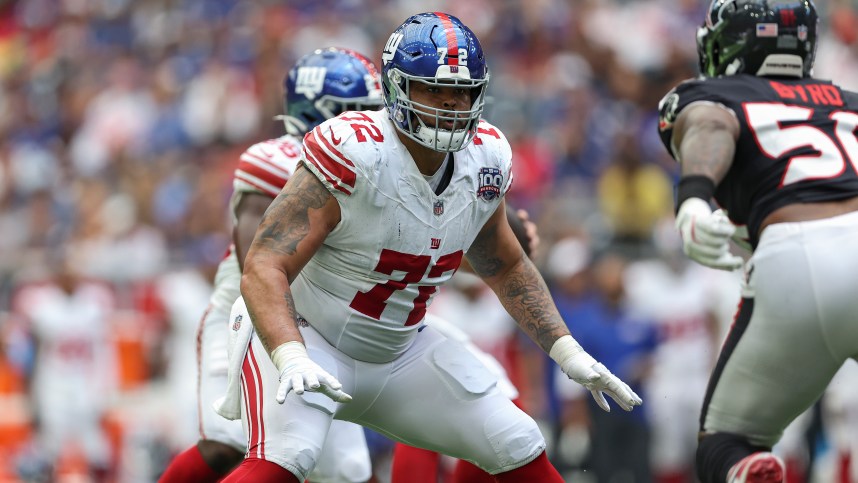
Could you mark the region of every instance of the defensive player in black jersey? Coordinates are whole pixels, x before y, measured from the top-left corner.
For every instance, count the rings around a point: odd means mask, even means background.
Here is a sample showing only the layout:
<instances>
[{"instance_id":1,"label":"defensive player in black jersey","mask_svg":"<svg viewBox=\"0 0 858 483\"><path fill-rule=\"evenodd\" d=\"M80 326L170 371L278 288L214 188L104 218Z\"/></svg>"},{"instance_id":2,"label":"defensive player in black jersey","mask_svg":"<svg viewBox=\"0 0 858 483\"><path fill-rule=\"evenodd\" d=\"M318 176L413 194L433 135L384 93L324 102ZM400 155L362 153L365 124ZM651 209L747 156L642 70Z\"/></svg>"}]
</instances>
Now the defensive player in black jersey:
<instances>
[{"instance_id":1,"label":"defensive player in black jersey","mask_svg":"<svg viewBox=\"0 0 858 483\"><path fill-rule=\"evenodd\" d=\"M754 253L746 265L741 306L712 375L703 405L697 460L698 477L704 482L781 482L784 478L784 464L770 452L787 425L818 399L837 370L849 359L858 357L858 176L858 95L811 76L817 37L817 14L812 0L713 0L697 38L702 77L679 85L661 100L659 129L663 142L682 167L677 196L677 223L687 255L703 265L728 270L740 268L743 260L729 252L729 239L741 233ZM721 209L713 212L710 202L713 198Z\"/></svg>"}]
</instances>

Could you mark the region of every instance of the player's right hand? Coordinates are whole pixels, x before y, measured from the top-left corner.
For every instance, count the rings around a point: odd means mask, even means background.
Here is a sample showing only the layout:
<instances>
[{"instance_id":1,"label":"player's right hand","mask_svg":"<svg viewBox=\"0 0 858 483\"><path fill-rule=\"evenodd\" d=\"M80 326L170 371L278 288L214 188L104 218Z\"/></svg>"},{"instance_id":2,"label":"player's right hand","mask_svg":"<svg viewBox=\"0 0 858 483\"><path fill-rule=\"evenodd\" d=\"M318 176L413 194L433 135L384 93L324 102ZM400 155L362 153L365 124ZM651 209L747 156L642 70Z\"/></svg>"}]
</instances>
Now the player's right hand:
<instances>
[{"instance_id":1,"label":"player's right hand","mask_svg":"<svg viewBox=\"0 0 858 483\"><path fill-rule=\"evenodd\" d=\"M341 390L343 386L337 379L311 360L304 345L297 341L291 341L280 345L271 354L271 358L278 370L280 382L276 396L276 400L280 404L284 403L289 392L293 391L301 396L305 391L318 392L337 402L346 403L353 399L350 395Z\"/></svg>"},{"instance_id":2,"label":"player's right hand","mask_svg":"<svg viewBox=\"0 0 858 483\"><path fill-rule=\"evenodd\" d=\"M709 203L699 198L692 197L684 201L679 210L676 219L676 227L680 233L683 243L683 251L693 260L707 267L730 271L740 268L744 259L729 252L729 240L737 228L729 220L722 210L712 212Z\"/></svg>"}]
</instances>

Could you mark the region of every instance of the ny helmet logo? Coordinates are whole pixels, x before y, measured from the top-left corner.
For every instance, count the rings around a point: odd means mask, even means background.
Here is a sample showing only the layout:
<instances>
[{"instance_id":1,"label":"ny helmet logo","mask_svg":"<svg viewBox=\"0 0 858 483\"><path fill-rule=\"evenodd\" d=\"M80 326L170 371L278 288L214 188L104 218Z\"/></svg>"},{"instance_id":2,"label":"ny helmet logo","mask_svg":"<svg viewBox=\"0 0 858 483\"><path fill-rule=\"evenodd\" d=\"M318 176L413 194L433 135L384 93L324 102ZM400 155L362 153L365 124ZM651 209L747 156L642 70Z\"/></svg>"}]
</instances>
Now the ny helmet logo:
<instances>
[{"instance_id":1,"label":"ny helmet logo","mask_svg":"<svg viewBox=\"0 0 858 483\"><path fill-rule=\"evenodd\" d=\"M295 90L296 94L303 94L309 99L315 99L322 91L327 70L325 67L309 66L298 68Z\"/></svg>"},{"instance_id":2,"label":"ny helmet logo","mask_svg":"<svg viewBox=\"0 0 858 483\"><path fill-rule=\"evenodd\" d=\"M404 36L402 33L394 32L389 38L383 50L382 55L382 64L385 65L392 60L395 55L396 50L399 44L402 40Z\"/></svg>"}]
</instances>

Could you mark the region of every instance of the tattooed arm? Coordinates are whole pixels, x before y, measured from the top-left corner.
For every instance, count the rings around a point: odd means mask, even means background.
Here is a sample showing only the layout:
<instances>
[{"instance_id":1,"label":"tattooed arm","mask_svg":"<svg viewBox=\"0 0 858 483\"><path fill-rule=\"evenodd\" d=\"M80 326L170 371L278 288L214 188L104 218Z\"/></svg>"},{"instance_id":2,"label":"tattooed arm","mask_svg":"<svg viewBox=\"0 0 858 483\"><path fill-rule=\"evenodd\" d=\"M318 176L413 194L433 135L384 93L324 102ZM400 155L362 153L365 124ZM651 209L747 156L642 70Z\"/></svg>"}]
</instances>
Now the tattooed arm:
<instances>
[{"instance_id":1,"label":"tattooed arm","mask_svg":"<svg viewBox=\"0 0 858 483\"><path fill-rule=\"evenodd\" d=\"M707 176L717 185L724 177L731 166L740 129L738 120L733 112L718 104L706 103L699 103L690 106L681 112L675 122L673 134L673 144L678 147L678 159L681 165L682 176Z\"/></svg>"},{"instance_id":2,"label":"tattooed arm","mask_svg":"<svg viewBox=\"0 0 858 483\"><path fill-rule=\"evenodd\" d=\"M488 284L497 295L503 305L524 331L545 351L549 352L556 340L569 332L557 309L542 277L534 265L524 253L520 244L507 220L505 202L504 201L483 227L468 252L467 258L474 271Z\"/></svg>"},{"instance_id":3,"label":"tattooed arm","mask_svg":"<svg viewBox=\"0 0 858 483\"><path fill-rule=\"evenodd\" d=\"M555 305L545 282L531 261L526 257L505 216L505 202L503 202L483 227L468 251L468 259L473 269L494 291L506 309L524 331L556 362L567 376L590 390L598 405L607 411L611 411L605 396L609 396L627 412L643 402L633 390L585 351L570 334Z\"/></svg>"},{"instance_id":4,"label":"tattooed arm","mask_svg":"<svg viewBox=\"0 0 858 483\"><path fill-rule=\"evenodd\" d=\"M340 220L340 205L317 178L300 166L265 213L244 261L244 270L241 281L241 291L258 336L269 353L285 342L294 341L304 342L296 325L296 312L289 285L321 245L329 233Z\"/></svg>"}]
</instances>

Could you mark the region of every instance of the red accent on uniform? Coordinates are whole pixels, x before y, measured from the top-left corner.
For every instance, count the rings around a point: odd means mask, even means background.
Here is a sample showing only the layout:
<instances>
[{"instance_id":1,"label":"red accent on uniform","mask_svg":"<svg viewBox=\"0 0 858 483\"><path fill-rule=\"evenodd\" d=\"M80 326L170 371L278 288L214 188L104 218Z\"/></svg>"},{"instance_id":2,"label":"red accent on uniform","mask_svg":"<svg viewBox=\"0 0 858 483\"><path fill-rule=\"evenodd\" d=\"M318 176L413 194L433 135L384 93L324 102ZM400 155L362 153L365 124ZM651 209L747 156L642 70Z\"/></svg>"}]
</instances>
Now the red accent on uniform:
<instances>
[{"instance_id":1,"label":"red accent on uniform","mask_svg":"<svg viewBox=\"0 0 858 483\"><path fill-rule=\"evenodd\" d=\"M298 479L290 472L277 464L261 459L248 457L233 471L225 478L221 481L225 483L300 483Z\"/></svg>"},{"instance_id":2,"label":"red accent on uniform","mask_svg":"<svg viewBox=\"0 0 858 483\"><path fill-rule=\"evenodd\" d=\"M246 411L248 422L248 455L255 455L260 443L259 419L260 415L258 411L257 400L257 393L256 380L252 371L250 358L251 350L249 347L242 365L242 377L244 381L244 399L246 406Z\"/></svg>"},{"instance_id":3,"label":"red accent on uniform","mask_svg":"<svg viewBox=\"0 0 858 483\"><path fill-rule=\"evenodd\" d=\"M322 141L322 142L339 160L353 171L354 165L351 161L347 158L333 145L329 141L322 133L321 129L318 126L313 132L314 138ZM361 113L357 113L358 117L366 118L367 121L372 122L371 118ZM333 133L332 129L330 133ZM351 183L350 186L354 186Z\"/></svg>"},{"instance_id":4,"label":"red accent on uniform","mask_svg":"<svg viewBox=\"0 0 858 483\"><path fill-rule=\"evenodd\" d=\"M349 168L354 166L351 162L344 158L340 157L345 163L339 162L327 154L319 143L319 137L333 152L337 152L322 135L317 135L316 129L305 136L304 150L306 155L305 159L322 171L326 178L337 189L349 195L350 191L347 187L354 188L356 180L356 174L354 170Z\"/></svg>"},{"instance_id":5,"label":"red accent on uniform","mask_svg":"<svg viewBox=\"0 0 858 483\"><path fill-rule=\"evenodd\" d=\"M254 187L267 196L274 198L280 193L278 192L272 192L269 188L261 186L257 183L252 180L247 178L242 175L242 173L236 172L235 174L235 178Z\"/></svg>"},{"instance_id":6,"label":"red accent on uniform","mask_svg":"<svg viewBox=\"0 0 858 483\"><path fill-rule=\"evenodd\" d=\"M264 458L265 454L265 438L264 407L263 409L264 399L262 377L256 358L251 345L248 349L249 358L252 364L255 375L255 383L256 387L255 396L258 412L257 416L259 432L258 441L259 447L258 451L259 457Z\"/></svg>"},{"instance_id":7,"label":"red accent on uniform","mask_svg":"<svg viewBox=\"0 0 858 483\"><path fill-rule=\"evenodd\" d=\"M742 311L742 307L744 303L744 297L740 299L737 308L733 316L733 319L728 330L728 334L733 331L740 315ZM724 346L727 341L726 336L722 344L721 349L723 352Z\"/></svg>"},{"instance_id":8,"label":"red accent on uniform","mask_svg":"<svg viewBox=\"0 0 858 483\"><path fill-rule=\"evenodd\" d=\"M851 456L849 452L841 450L838 459L839 479L838 483L850 483L851 465L852 465Z\"/></svg>"},{"instance_id":9,"label":"red accent on uniform","mask_svg":"<svg viewBox=\"0 0 858 483\"><path fill-rule=\"evenodd\" d=\"M495 475L497 483L564 483L564 480L550 462L543 451L538 457L529 463L517 469Z\"/></svg>"},{"instance_id":10,"label":"red accent on uniform","mask_svg":"<svg viewBox=\"0 0 858 483\"><path fill-rule=\"evenodd\" d=\"M379 74L374 64L367 58L363 55L353 50L345 48L339 48L340 51L347 53L357 58L367 69L374 78L378 78Z\"/></svg>"},{"instance_id":11,"label":"red accent on uniform","mask_svg":"<svg viewBox=\"0 0 858 483\"><path fill-rule=\"evenodd\" d=\"M442 12L434 12L439 18L445 31L448 51L447 54L447 65L458 66L459 55L458 52L458 44L455 32L455 28L448 15Z\"/></svg>"},{"instance_id":12,"label":"red accent on uniform","mask_svg":"<svg viewBox=\"0 0 858 483\"><path fill-rule=\"evenodd\" d=\"M275 188L280 189L284 186L288 179L275 171L283 171L283 168L278 167L273 163L259 156L248 153L244 153L241 157L235 173L236 178L241 176L242 172L257 178L263 181L274 186ZM263 166L272 166L272 169L267 169ZM255 160L258 164L252 162L251 160Z\"/></svg>"},{"instance_id":13,"label":"red accent on uniform","mask_svg":"<svg viewBox=\"0 0 858 483\"><path fill-rule=\"evenodd\" d=\"M450 483L494 483L497 481L494 476L486 472L475 465L464 460L460 460L456 463Z\"/></svg>"},{"instance_id":14,"label":"red accent on uniform","mask_svg":"<svg viewBox=\"0 0 858 483\"><path fill-rule=\"evenodd\" d=\"M394 448L392 465L391 470L391 483L437 483L440 457L437 452L410 446L400 443L396 443Z\"/></svg>"},{"instance_id":15,"label":"red accent on uniform","mask_svg":"<svg viewBox=\"0 0 858 483\"><path fill-rule=\"evenodd\" d=\"M195 445L175 457L159 479L159 483L184 483L190 481L204 483L214 483L220 480L224 476L207 465L199 451L198 447Z\"/></svg>"}]
</instances>

